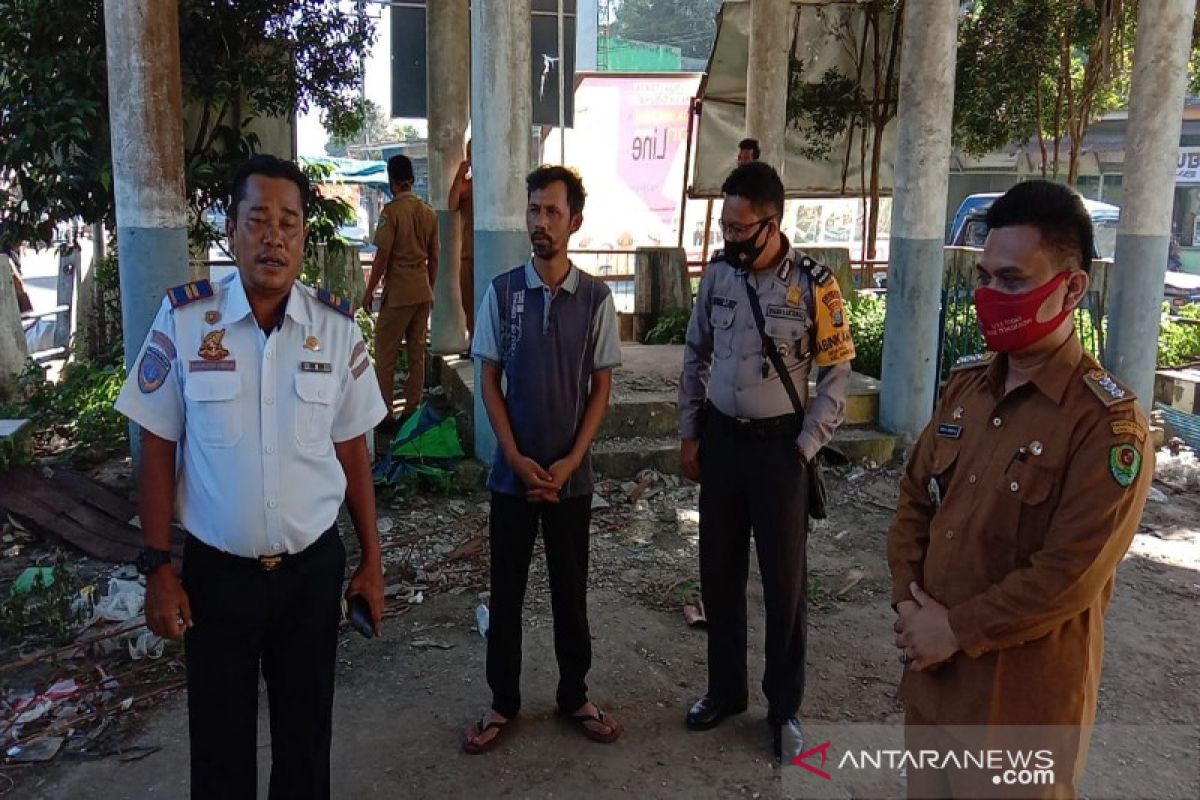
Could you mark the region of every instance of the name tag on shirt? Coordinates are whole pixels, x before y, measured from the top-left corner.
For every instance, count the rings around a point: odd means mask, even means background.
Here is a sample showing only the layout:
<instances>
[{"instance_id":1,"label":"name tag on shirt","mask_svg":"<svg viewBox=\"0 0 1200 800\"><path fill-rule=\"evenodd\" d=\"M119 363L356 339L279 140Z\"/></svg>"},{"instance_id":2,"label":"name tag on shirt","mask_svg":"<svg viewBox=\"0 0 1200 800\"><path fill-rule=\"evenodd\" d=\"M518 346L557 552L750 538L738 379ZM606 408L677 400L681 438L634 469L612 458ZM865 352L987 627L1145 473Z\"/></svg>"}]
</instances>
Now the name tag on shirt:
<instances>
[{"instance_id":1,"label":"name tag on shirt","mask_svg":"<svg viewBox=\"0 0 1200 800\"><path fill-rule=\"evenodd\" d=\"M802 321L806 318L803 309L786 306L776 305L768 305L766 312L766 316L770 318L778 318L796 321Z\"/></svg>"},{"instance_id":2,"label":"name tag on shirt","mask_svg":"<svg viewBox=\"0 0 1200 800\"><path fill-rule=\"evenodd\" d=\"M215 372L236 371L236 360L228 359L222 360L193 360L189 361L189 372Z\"/></svg>"},{"instance_id":3,"label":"name tag on shirt","mask_svg":"<svg viewBox=\"0 0 1200 800\"><path fill-rule=\"evenodd\" d=\"M959 439L961 436L963 426L950 424L939 424L937 431L937 435L944 438Z\"/></svg>"},{"instance_id":4,"label":"name tag on shirt","mask_svg":"<svg viewBox=\"0 0 1200 800\"><path fill-rule=\"evenodd\" d=\"M300 366L301 372L312 373L332 373L332 363L324 362L301 361Z\"/></svg>"}]
</instances>

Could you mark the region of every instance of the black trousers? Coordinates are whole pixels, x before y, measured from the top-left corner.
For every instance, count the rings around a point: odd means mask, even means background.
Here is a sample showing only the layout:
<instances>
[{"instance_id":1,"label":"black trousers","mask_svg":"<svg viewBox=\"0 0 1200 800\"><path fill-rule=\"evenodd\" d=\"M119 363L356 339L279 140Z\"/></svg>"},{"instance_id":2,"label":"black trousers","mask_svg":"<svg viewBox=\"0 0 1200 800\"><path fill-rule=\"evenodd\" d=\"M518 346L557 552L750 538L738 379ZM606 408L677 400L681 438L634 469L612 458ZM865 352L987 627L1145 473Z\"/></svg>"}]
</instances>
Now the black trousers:
<instances>
[{"instance_id":1,"label":"black trousers","mask_svg":"<svg viewBox=\"0 0 1200 800\"><path fill-rule=\"evenodd\" d=\"M740 704L748 698L746 590L749 566L749 541L752 529L762 578L766 619L765 634L766 664L762 685L772 720L777 722L797 714L803 698L805 675L807 577L806 572L806 546L808 526L806 477L796 451L794 431L783 431L780 435L762 436L738 429L738 423L708 408L701 434L700 565L702 595L708 624L708 695L723 703Z\"/></svg>"},{"instance_id":2,"label":"black trousers","mask_svg":"<svg viewBox=\"0 0 1200 800\"><path fill-rule=\"evenodd\" d=\"M492 709L506 717L514 717L521 707L520 678L522 655L522 630L521 615L532 555L540 524L543 536L551 594L555 651L560 675L556 700L562 712L573 712L587 702L586 676L591 666L592 651L586 597L592 495L566 499L558 503L530 503L524 498L493 492L490 519L491 576L490 616L486 665L488 683L493 693Z\"/></svg>"},{"instance_id":3,"label":"black trousers","mask_svg":"<svg viewBox=\"0 0 1200 800\"><path fill-rule=\"evenodd\" d=\"M335 525L302 553L287 557L277 569L265 572L255 560L232 557L189 536L184 547L183 580L193 613L194 627L185 634L191 764L191 796L194 800L255 798L257 786L257 710L260 667L266 684L269 704L272 758L269 798L277 800L330 798L330 750L337 633L346 554Z\"/></svg>"}]
</instances>

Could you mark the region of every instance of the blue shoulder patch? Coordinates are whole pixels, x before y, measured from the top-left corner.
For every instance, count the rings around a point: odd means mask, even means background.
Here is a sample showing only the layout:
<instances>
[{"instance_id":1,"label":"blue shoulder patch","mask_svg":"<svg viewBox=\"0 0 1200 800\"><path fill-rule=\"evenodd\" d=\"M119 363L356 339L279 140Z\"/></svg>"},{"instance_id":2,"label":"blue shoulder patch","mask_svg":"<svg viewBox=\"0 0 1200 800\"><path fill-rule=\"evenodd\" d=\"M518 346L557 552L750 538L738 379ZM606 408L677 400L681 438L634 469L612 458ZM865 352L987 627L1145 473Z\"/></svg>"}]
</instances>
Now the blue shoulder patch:
<instances>
[{"instance_id":1,"label":"blue shoulder patch","mask_svg":"<svg viewBox=\"0 0 1200 800\"><path fill-rule=\"evenodd\" d=\"M336 296L327 290L322 289L317 291L317 299L322 303L332 308L348 318L354 319L354 310L350 300Z\"/></svg>"},{"instance_id":2,"label":"blue shoulder patch","mask_svg":"<svg viewBox=\"0 0 1200 800\"><path fill-rule=\"evenodd\" d=\"M200 300L212 297L214 293L211 283L207 278L168 289L166 293L173 308L179 308Z\"/></svg>"}]
</instances>

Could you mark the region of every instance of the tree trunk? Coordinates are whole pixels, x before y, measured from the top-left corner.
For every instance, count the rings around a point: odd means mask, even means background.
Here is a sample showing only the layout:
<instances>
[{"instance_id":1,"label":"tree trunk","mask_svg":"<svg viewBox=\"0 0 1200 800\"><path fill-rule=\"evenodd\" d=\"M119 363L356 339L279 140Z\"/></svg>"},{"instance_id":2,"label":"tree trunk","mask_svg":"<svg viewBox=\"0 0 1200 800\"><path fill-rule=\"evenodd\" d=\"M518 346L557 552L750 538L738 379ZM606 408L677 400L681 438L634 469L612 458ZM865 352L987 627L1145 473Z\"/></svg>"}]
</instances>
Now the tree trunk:
<instances>
[{"instance_id":1,"label":"tree trunk","mask_svg":"<svg viewBox=\"0 0 1200 800\"><path fill-rule=\"evenodd\" d=\"M21 322L11 264L7 256L0 255L0 400L8 400L16 390L16 377L24 368L28 356L28 352Z\"/></svg>"}]
</instances>

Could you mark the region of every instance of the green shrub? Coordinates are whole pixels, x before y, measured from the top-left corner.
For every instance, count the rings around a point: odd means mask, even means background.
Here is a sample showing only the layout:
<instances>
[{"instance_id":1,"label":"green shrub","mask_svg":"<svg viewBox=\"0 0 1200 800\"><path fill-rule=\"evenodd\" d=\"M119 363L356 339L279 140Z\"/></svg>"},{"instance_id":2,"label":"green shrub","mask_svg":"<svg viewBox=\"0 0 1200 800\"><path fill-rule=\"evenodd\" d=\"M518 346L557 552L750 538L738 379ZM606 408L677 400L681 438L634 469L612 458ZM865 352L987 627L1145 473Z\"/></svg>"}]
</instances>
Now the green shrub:
<instances>
[{"instance_id":1,"label":"green shrub","mask_svg":"<svg viewBox=\"0 0 1200 800\"><path fill-rule=\"evenodd\" d=\"M856 355L852 365L854 370L862 374L877 378L881 377L886 302L884 296L868 292L852 292L847 302Z\"/></svg>"},{"instance_id":2,"label":"green shrub","mask_svg":"<svg viewBox=\"0 0 1200 800\"><path fill-rule=\"evenodd\" d=\"M1197 320L1197 322L1182 322L1172 318L1168 313L1169 306L1164 303L1164 312L1162 317L1158 347L1158 366L1181 366L1200 360L1200 304L1193 303L1182 307L1176 311L1176 316L1189 320Z\"/></svg>"},{"instance_id":3,"label":"green shrub","mask_svg":"<svg viewBox=\"0 0 1200 800\"><path fill-rule=\"evenodd\" d=\"M645 343L661 345L670 344L681 344L685 342L687 328L690 320L691 312L683 309L673 309L661 315L654 326L647 334Z\"/></svg>"}]
</instances>

